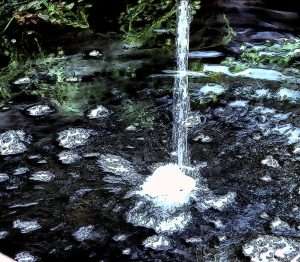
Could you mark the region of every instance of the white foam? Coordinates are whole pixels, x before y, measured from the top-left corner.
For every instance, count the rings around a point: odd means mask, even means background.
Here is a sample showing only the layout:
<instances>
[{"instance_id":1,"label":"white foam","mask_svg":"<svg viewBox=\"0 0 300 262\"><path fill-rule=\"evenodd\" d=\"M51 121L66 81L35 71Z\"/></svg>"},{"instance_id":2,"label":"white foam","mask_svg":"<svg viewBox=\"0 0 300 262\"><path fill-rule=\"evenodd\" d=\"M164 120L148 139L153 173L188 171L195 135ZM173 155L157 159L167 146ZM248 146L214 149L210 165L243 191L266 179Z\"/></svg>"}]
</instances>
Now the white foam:
<instances>
[{"instance_id":1,"label":"white foam","mask_svg":"<svg viewBox=\"0 0 300 262\"><path fill-rule=\"evenodd\" d=\"M157 168L151 176L146 179L140 190L138 194L147 198L153 202L156 206L163 207L169 209L182 206L188 203L193 195L196 188L196 181L191 177L184 174L177 165L173 164L170 164Z\"/></svg>"}]
</instances>

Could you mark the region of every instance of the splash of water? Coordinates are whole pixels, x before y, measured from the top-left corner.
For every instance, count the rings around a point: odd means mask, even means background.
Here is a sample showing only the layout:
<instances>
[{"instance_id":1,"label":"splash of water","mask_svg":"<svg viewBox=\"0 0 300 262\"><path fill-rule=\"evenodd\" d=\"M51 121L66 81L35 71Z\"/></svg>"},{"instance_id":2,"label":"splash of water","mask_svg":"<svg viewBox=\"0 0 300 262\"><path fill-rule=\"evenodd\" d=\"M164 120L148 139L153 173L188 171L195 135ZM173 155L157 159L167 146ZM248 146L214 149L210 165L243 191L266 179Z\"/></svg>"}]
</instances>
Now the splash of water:
<instances>
[{"instance_id":1,"label":"splash of water","mask_svg":"<svg viewBox=\"0 0 300 262\"><path fill-rule=\"evenodd\" d=\"M187 75L188 67L189 39L190 27L190 13L189 0L179 0L178 6L177 17L177 36L176 40L177 50L176 54L177 56L177 70L178 72L175 78L174 90L173 95L174 99L173 106L173 115L174 119L173 130L173 148L174 152L175 160L180 168L184 167L189 166L190 162L187 137L188 133L186 122L189 114L190 108L190 104L188 90L188 73Z\"/></svg>"}]
</instances>

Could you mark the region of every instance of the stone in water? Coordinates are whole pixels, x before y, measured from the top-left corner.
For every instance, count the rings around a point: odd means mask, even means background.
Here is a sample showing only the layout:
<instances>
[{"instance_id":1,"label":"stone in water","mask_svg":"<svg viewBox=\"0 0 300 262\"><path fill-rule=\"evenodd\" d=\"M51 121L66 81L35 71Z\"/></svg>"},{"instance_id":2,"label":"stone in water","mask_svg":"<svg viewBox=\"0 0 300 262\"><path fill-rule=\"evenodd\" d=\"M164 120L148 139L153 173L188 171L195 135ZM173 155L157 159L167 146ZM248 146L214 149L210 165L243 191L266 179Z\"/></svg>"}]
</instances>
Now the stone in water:
<instances>
[{"instance_id":1,"label":"stone in water","mask_svg":"<svg viewBox=\"0 0 300 262\"><path fill-rule=\"evenodd\" d=\"M48 182L52 181L55 177L55 175L49 171L39 171L34 173L30 176L30 178L29 179L33 181L44 182Z\"/></svg>"},{"instance_id":2,"label":"stone in water","mask_svg":"<svg viewBox=\"0 0 300 262\"><path fill-rule=\"evenodd\" d=\"M37 260L38 259L29 253L30 252L25 251L23 252L21 252L16 255L15 260L18 262L36 262Z\"/></svg>"},{"instance_id":3,"label":"stone in water","mask_svg":"<svg viewBox=\"0 0 300 262\"><path fill-rule=\"evenodd\" d=\"M94 131L90 129L80 128L70 128L68 129L60 132L59 131L57 140L59 144L59 145L65 148L70 149L85 145L88 141L91 136L95 133Z\"/></svg>"},{"instance_id":4,"label":"stone in water","mask_svg":"<svg viewBox=\"0 0 300 262\"><path fill-rule=\"evenodd\" d=\"M101 105L97 106L97 108L93 109L89 112L88 117L90 119L99 119L108 117L111 113L108 109Z\"/></svg>"},{"instance_id":5,"label":"stone in water","mask_svg":"<svg viewBox=\"0 0 300 262\"><path fill-rule=\"evenodd\" d=\"M41 228L40 224L35 220L29 221L24 221L17 219L19 220L14 221L13 224L13 228L18 229L20 230L22 234L26 234L37 230Z\"/></svg>"},{"instance_id":6,"label":"stone in water","mask_svg":"<svg viewBox=\"0 0 300 262\"><path fill-rule=\"evenodd\" d=\"M73 233L73 237L78 241L80 242L91 239L95 228L94 227L93 225L89 225L89 226L80 227L77 231Z\"/></svg>"},{"instance_id":7,"label":"stone in water","mask_svg":"<svg viewBox=\"0 0 300 262\"><path fill-rule=\"evenodd\" d=\"M36 105L31 107L30 107L26 109L26 113L30 116L37 117L46 116L54 112L54 108L53 110L49 105Z\"/></svg>"},{"instance_id":8,"label":"stone in water","mask_svg":"<svg viewBox=\"0 0 300 262\"><path fill-rule=\"evenodd\" d=\"M25 131L19 130L11 130L0 134L0 154L5 156L8 155L12 155L24 153L27 149L27 143L28 145L31 141L31 136L26 135Z\"/></svg>"}]
</instances>

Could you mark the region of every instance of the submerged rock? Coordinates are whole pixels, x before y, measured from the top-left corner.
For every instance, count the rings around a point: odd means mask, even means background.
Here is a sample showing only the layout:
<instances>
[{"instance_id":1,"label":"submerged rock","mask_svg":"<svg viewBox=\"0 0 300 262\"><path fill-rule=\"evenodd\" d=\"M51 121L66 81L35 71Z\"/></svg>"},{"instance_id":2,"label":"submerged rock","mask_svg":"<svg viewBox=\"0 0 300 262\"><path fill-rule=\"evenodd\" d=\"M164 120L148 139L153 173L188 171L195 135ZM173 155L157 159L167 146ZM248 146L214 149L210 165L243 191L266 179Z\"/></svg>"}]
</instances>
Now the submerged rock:
<instances>
[{"instance_id":1,"label":"submerged rock","mask_svg":"<svg viewBox=\"0 0 300 262\"><path fill-rule=\"evenodd\" d=\"M268 166L268 167L279 168L280 166L277 160L272 157L274 156L268 156L260 162L263 163L261 164Z\"/></svg>"},{"instance_id":2,"label":"submerged rock","mask_svg":"<svg viewBox=\"0 0 300 262\"><path fill-rule=\"evenodd\" d=\"M225 88L221 85L212 83L209 83L205 85L199 90L200 94L207 95L211 94L212 95L220 95L224 93L225 92Z\"/></svg>"},{"instance_id":3,"label":"submerged rock","mask_svg":"<svg viewBox=\"0 0 300 262\"><path fill-rule=\"evenodd\" d=\"M31 79L28 77L22 77L24 78L20 78L14 81L13 84L16 85L24 85L29 84L31 83Z\"/></svg>"},{"instance_id":4,"label":"submerged rock","mask_svg":"<svg viewBox=\"0 0 300 262\"><path fill-rule=\"evenodd\" d=\"M9 176L8 175L4 173L0 173L0 183L4 182L8 180L9 180Z\"/></svg>"},{"instance_id":5,"label":"submerged rock","mask_svg":"<svg viewBox=\"0 0 300 262\"><path fill-rule=\"evenodd\" d=\"M237 101L230 102L228 105L233 108L237 108L246 107L248 106L249 101L243 100L235 100Z\"/></svg>"},{"instance_id":6,"label":"submerged rock","mask_svg":"<svg viewBox=\"0 0 300 262\"><path fill-rule=\"evenodd\" d=\"M21 175L24 175L30 172L30 169L26 167L22 167L18 168L13 171L13 175L17 176Z\"/></svg>"},{"instance_id":7,"label":"submerged rock","mask_svg":"<svg viewBox=\"0 0 300 262\"><path fill-rule=\"evenodd\" d=\"M91 240L93 238L95 227L93 225L89 225L89 226L80 227L79 229L72 234L75 239L80 242L87 240Z\"/></svg>"},{"instance_id":8,"label":"submerged rock","mask_svg":"<svg viewBox=\"0 0 300 262\"><path fill-rule=\"evenodd\" d=\"M65 130L58 133L58 137L57 140L60 146L61 146L68 149L72 149L86 144L91 136L95 134L95 131L91 130L92 129L78 128L70 128Z\"/></svg>"},{"instance_id":9,"label":"submerged rock","mask_svg":"<svg viewBox=\"0 0 300 262\"><path fill-rule=\"evenodd\" d=\"M132 250L130 249L132 248L127 248L123 250L122 249L122 254L125 255L130 255Z\"/></svg>"},{"instance_id":10,"label":"submerged rock","mask_svg":"<svg viewBox=\"0 0 300 262\"><path fill-rule=\"evenodd\" d=\"M108 117L111 113L108 109L101 105L98 106L94 109L91 110L87 116L90 119L99 119Z\"/></svg>"},{"instance_id":11,"label":"submerged rock","mask_svg":"<svg viewBox=\"0 0 300 262\"><path fill-rule=\"evenodd\" d=\"M37 230L41 228L40 224L35 220L26 221L18 219L19 220L14 221L13 224L13 228L18 229L20 230L22 234L26 234Z\"/></svg>"},{"instance_id":12,"label":"submerged rock","mask_svg":"<svg viewBox=\"0 0 300 262\"><path fill-rule=\"evenodd\" d=\"M134 132L137 131L137 127L133 125L131 125L127 127L126 128L125 130L130 132Z\"/></svg>"},{"instance_id":13,"label":"submerged rock","mask_svg":"<svg viewBox=\"0 0 300 262\"><path fill-rule=\"evenodd\" d=\"M98 158L97 162L99 166L103 172L108 173L104 176L103 181L107 184L106 189L116 193L120 191L129 187L136 186L142 181L141 175L137 173L131 162L119 156L110 154L103 154Z\"/></svg>"},{"instance_id":14,"label":"submerged rock","mask_svg":"<svg viewBox=\"0 0 300 262\"><path fill-rule=\"evenodd\" d=\"M38 259L29 253L30 252L25 251L23 252L18 253L15 257L15 260L18 262L36 262L37 260Z\"/></svg>"},{"instance_id":15,"label":"submerged rock","mask_svg":"<svg viewBox=\"0 0 300 262\"><path fill-rule=\"evenodd\" d=\"M253 262L270 261L274 262L289 261L299 261L300 257L299 253L300 251L300 242L295 240L283 237L279 237L267 235L261 236L251 241L243 246L243 252L245 256L250 257L251 261Z\"/></svg>"},{"instance_id":16,"label":"submerged rock","mask_svg":"<svg viewBox=\"0 0 300 262\"><path fill-rule=\"evenodd\" d=\"M9 232L7 231L0 231L0 240L5 239L9 234Z\"/></svg>"},{"instance_id":17,"label":"submerged rock","mask_svg":"<svg viewBox=\"0 0 300 262\"><path fill-rule=\"evenodd\" d=\"M128 237L128 235L124 234L118 234L120 235L115 235L113 238L114 241L119 242L125 241Z\"/></svg>"},{"instance_id":18,"label":"submerged rock","mask_svg":"<svg viewBox=\"0 0 300 262\"><path fill-rule=\"evenodd\" d=\"M153 235L155 236L148 237L143 243L143 244L146 248L150 248L154 250L167 250L172 248L171 240L168 238L164 236L160 235Z\"/></svg>"},{"instance_id":19,"label":"submerged rock","mask_svg":"<svg viewBox=\"0 0 300 262\"><path fill-rule=\"evenodd\" d=\"M91 51L90 51L88 55L89 55L89 57L97 58L103 56L103 54L98 50L93 50Z\"/></svg>"},{"instance_id":20,"label":"submerged rock","mask_svg":"<svg viewBox=\"0 0 300 262\"><path fill-rule=\"evenodd\" d=\"M150 202L140 201L127 213L127 221L133 225L145 227L150 229L154 229L158 233L164 233L171 234L176 232L180 232L191 222L192 218L191 213L187 211L182 210L174 213L169 212L161 208L153 207Z\"/></svg>"},{"instance_id":21,"label":"submerged rock","mask_svg":"<svg viewBox=\"0 0 300 262\"><path fill-rule=\"evenodd\" d=\"M277 96L280 100L287 100L291 102L296 102L300 100L300 91L290 89L286 88L282 88L278 91Z\"/></svg>"},{"instance_id":22,"label":"submerged rock","mask_svg":"<svg viewBox=\"0 0 300 262\"><path fill-rule=\"evenodd\" d=\"M46 116L54 112L54 109L52 108L48 105L34 105L36 106L32 106L26 109L26 113L30 116L37 117Z\"/></svg>"},{"instance_id":23,"label":"submerged rock","mask_svg":"<svg viewBox=\"0 0 300 262\"><path fill-rule=\"evenodd\" d=\"M189 58L215 58L222 57L225 55L221 52L217 51L193 51L189 53Z\"/></svg>"},{"instance_id":24,"label":"submerged rock","mask_svg":"<svg viewBox=\"0 0 300 262\"><path fill-rule=\"evenodd\" d=\"M82 197L91 192L94 191L93 189L89 188L85 188L77 190L76 190L74 194L70 197L70 201L74 202L78 200Z\"/></svg>"},{"instance_id":25,"label":"submerged rock","mask_svg":"<svg viewBox=\"0 0 300 262\"><path fill-rule=\"evenodd\" d=\"M27 135L24 131L20 130L11 130L0 134L0 154L5 156L8 155L12 155L24 153L27 149L27 145L30 144L31 140L31 136Z\"/></svg>"},{"instance_id":26,"label":"submerged rock","mask_svg":"<svg viewBox=\"0 0 300 262\"><path fill-rule=\"evenodd\" d=\"M44 182L48 182L52 181L55 177L55 175L49 171L39 171L34 173L30 176L30 178L29 179L33 181Z\"/></svg>"},{"instance_id":27,"label":"submerged rock","mask_svg":"<svg viewBox=\"0 0 300 262\"><path fill-rule=\"evenodd\" d=\"M230 192L226 194L226 195L218 197L219 196L211 196L211 198L210 199L206 199L199 205L205 207L206 209L208 208L212 208L221 211L233 203L234 203L237 195L235 192Z\"/></svg>"},{"instance_id":28,"label":"submerged rock","mask_svg":"<svg viewBox=\"0 0 300 262\"><path fill-rule=\"evenodd\" d=\"M73 164L80 161L82 158L77 152L69 151L62 151L62 152L58 154L58 157L60 161L64 164Z\"/></svg>"}]
</instances>

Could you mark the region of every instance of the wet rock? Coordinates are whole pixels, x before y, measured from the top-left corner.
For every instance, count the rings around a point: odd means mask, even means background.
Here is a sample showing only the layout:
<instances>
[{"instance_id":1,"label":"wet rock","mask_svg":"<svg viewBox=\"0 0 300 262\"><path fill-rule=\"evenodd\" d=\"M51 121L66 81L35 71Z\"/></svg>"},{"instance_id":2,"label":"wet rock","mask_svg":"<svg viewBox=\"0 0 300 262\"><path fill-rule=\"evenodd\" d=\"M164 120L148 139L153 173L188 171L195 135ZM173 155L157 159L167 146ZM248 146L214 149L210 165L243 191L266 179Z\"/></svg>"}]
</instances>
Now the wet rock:
<instances>
[{"instance_id":1,"label":"wet rock","mask_svg":"<svg viewBox=\"0 0 300 262\"><path fill-rule=\"evenodd\" d=\"M30 144L31 140L31 136L27 135L24 131L20 130L11 130L0 134L0 154L5 156L8 155L14 155L23 153L28 150L27 149L27 145Z\"/></svg>"},{"instance_id":2,"label":"wet rock","mask_svg":"<svg viewBox=\"0 0 300 262\"><path fill-rule=\"evenodd\" d=\"M30 176L30 178L29 179L33 181L42 182L48 182L52 181L55 177L55 175L49 171L39 171L34 173Z\"/></svg>"},{"instance_id":3,"label":"wet rock","mask_svg":"<svg viewBox=\"0 0 300 262\"><path fill-rule=\"evenodd\" d=\"M237 108L246 107L248 106L249 101L241 100L235 100L237 101L230 102L228 105L233 108Z\"/></svg>"},{"instance_id":4,"label":"wet rock","mask_svg":"<svg viewBox=\"0 0 300 262\"><path fill-rule=\"evenodd\" d=\"M45 116L49 115L54 112L54 109L48 105L34 105L36 106L32 106L26 109L26 114L30 115L28 116L37 117Z\"/></svg>"},{"instance_id":5,"label":"wet rock","mask_svg":"<svg viewBox=\"0 0 300 262\"><path fill-rule=\"evenodd\" d=\"M24 175L30 172L30 169L26 167L22 167L18 168L13 171L13 175L17 176L21 175Z\"/></svg>"},{"instance_id":6,"label":"wet rock","mask_svg":"<svg viewBox=\"0 0 300 262\"><path fill-rule=\"evenodd\" d=\"M75 192L70 198L70 201L74 202L76 201L87 194L95 190L88 188L83 188L85 189L80 189L76 191Z\"/></svg>"},{"instance_id":7,"label":"wet rock","mask_svg":"<svg viewBox=\"0 0 300 262\"><path fill-rule=\"evenodd\" d=\"M124 255L130 255L131 253L131 249L129 248L125 249L122 251L123 256Z\"/></svg>"},{"instance_id":8,"label":"wet rock","mask_svg":"<svg viewBox=\"0 0 300 262\"><path fill-rule=\"evenodd\" d=\"M38 259L29 253L30 252L25 251L23 252L18 253L15 257L15 260L18 262L36 262L37 260Z\"/></svg>"},{"instance_id":9,"label":"wet rock","mask_svg":"<svg viewBox=\"0 0 300 262\"><path fill-rule=\"evenodd\" d=\"M297 155L299 155L300 153L300 145L296 145L294 148L293 153Z\"/></svg>"},{"instance_id":10,"label":"wet rock","mask_svg":"<svg viewBox=\"0 0 300 262\"><path fill-rule=\"evenodd\" d=\"M186 126L191 129L196 128L205 124L206 122L206 117L202 114L198 112L191 112L186 122Z\"/></svg>"},{"instance_id":11,"label":"wet rock","mask_svg":"<svg viewBox=\"0 0 300 262\"><path fill-rule=\"evenodd\" d=\"M172 244L170 239L164 236L160 235L153 235L155 236L148 237L143 243L143 244L146 248L150 248L154 250L167 250L172 248Z\"/></svg>"},{"instance_id":12,"label":"wet rock","mask_svg":"<svg viewBox=\"0 0 300 262\"><path fill-rule=\"evenodd\" d=\"M73 164L79 162L82 158L77 152L71 151L62 151L62 152L58 154L58 157L60 161L64 164Z\"/></svg>"},{"instance_id":13,"label":"wet rock","mask_svg":"<svg viewBox=\"0 0 300 262\"><path fill-rule=\"evenodd\" d=\"M140 201L136 203L135 207L130 210L127 214L127 220L128 222L137 226L141 226L147 228L154 229L158 233L165 233L170 234L183 231L185 227L189 224L192 219L192 216L190 212L178 212L174 214L167 211L161 208L154 207L146 201Z\"/></svg>"},{"instance_id":14,"label":"wet rock","mask_svg":"<svg viewBox=\"0 0 300 262\"><path fill-rule=\"evenodd\" d=\"M76 83L81 81L82 79L78 77L74 77L76 76L72 77L69 77L64 80L67 82L72 83Z\"/></svg>"},{"instance_id":15,"label":"wet rock","mask_svg":"<svg viewBox=\"0 0 300 262\"><path fill-rule=\"evenodd\" d=\"M224 93L225 92L225 88L221 85L212 83L209 83L200 88L199 93L206 96L207 95L220 95Z\"/></svg>"},{"instance_id":16,"label":"wet rock","mask_svg":"<svg viewBox=\"0 0 300 262\"><path fill-rule=\"evenodd\" d=\"M9 232L7 231L0 231L0 240L5 239L9 234Z\"/></svg>"},{"instance_id":17,"label":"wet rock","mask_svg":"<svg viewBox=\"0 0 300 262\"><path fill-rule=\"evenodd\" d=\"M26 85L31 83L31 79L28 77L22 77L24 78L17 79L17 80L12 83L15 85Z\"/></svg>"},{"instance_id":18,"label":"wet rock","mask_svg":"<svg viewBox=\"0 0 300 262\"><path fill-rule=\"evenodd\" d=\"M245 256L250 257L251 261L253 262L270 261L274 262L287 261L298 261L300 257L299 255L300 249L300 242L288 238L265 235L266 236L261 236L251 241L243 246L243 252Z\"/></svg>"},{"instance_id":19,"label":"wet rock","mask_svg":"<svg viewBox=\"0 0 300 262\"><path fill-rule=\"evenodd\" d=\"M229 68L229 67L221 65L216 65L205 64L204 63L203 72L208 73L219 73L232 77L241 77L253 79L270 81L279 82L289 79L291 79L296 80L291 77L286 76L281 73L278 71L269 69L255 68L249 68L243 71L236 73L232 73ZM202 76L202 73L197 73L190 74L192 75L197 76Z\"/></svg>"},{"instance_id":20,"label":"wet rock","mask_svg":"<svg viewBox=\"0 0 300 262\"><path fill-rule=\"evenodd\" d=\"M9 176L8 175L4 173L0 173L0 183L2 183L9 180Z\"/></svg>"},{"instance_id":21,"label":"wet rock","mask_svg":"<svg viewBox=\"0 0 300 262\"><path fill-rule=\"evenodd\" d=\"M264 182L267 182L268 183L272 181L272 177L270 175L266 175L260 178L260 180Z\"/></svg>"},{"instance_id":22,"label":"wet rock","mask_svg":"<svg viewBox=\"0 0 300 262\"><path fill-rule=\"evenodd\" d=\"M108 173L104 176L103 181L107 184L105 188L112 192L116 193L121 191L129 186L137 186L142 181L142 177L136 171L131 162L119 156L114 155L110 154L103 154L98 158L97 163L104 173Z\"/></svg>"},{"instance_id":23,"label":"wet rock","mask_svg":"<svg viewBox=\"0 0 300 262\"><path fill-rule=\"evenodd\" d=\"M267 136L270 133L278 135L285 136L288 144L295 144L299 142L300 142L300 128L296 127L291 124L288 124L284 125L278 125L274 128L265 132Z\"/></svg>"},{"instance_id":24,"label":"wet rock","mask_svg":"<svg viewBox=\"0 0 300 262\"><path fill-rule=\"evenodd\" d=\"M131 132L133 132L137 131L137 127L133 125L131 125L129 126L124 130Z\"/></svg>"},{"instance_id":25,"label":"wet rock","mask_svg":"<svg viewBox=\"0 0 300 262\"><path fill-rule=\"evenodd\" d=\"M125 241L128 237L128 235L124 234L120 234L115 236L114 235L113 240L117 242L121 242Z\"/></svg>"},{"instance_id":26,"label":"wet rock","mask_svg":"<svg viewBox=\"0 0 300 262\"><path fill-rule=\"evenodd\" d=\"M31 203L20 204L16 204L9 206L9 209L22 208L30 207L35 206L39 204L39 202L29 202Z\"/></svg>"},{"instance_id":27,"label":"wet rock","mask_svg":"<svg viewBox=\"0 0 300 262\"><path fill-rule=\"evenodd\" d=\"M197 243L202 243L203 241L204 240L200 237L191 237L186 239L185 238L185 242L195 244L193 243L199 244Z\"/></svg>"},{"instance_id":28,"label":"wet rock","mask_svg":"<svg viewBox=\"0 0 300 262\"><path fill-rule=\"evenodd\" d=\"M88 57L98 58L104 55L98 50L93 50L91 51L90 51L88 55L90 56Z\"/></svg>"},{"instance_id":29,"label":"wet rock","mask_svg":"<svg viewBox=\"0 0 300 262\"><path fill-rule=\"evenodd\" d=\"M212 208L221 211L230 205L235 202L236 196L237 196L235 192L230 192L226 194L226 195L218 197L214 196L213 195L210 199L204 200L203 204L205 208Z\"/></svg>"},{"instance_id":30,"label":"wet rock","mask_svg":"<svg viewBox=\"0 0 300 262\"><path fill-rule=\"evenodd\" d=\"M278 91L277 96L280 100L287 100L295 103L300 100L300 91L290 89L286 88L282 88Z\"/></svg>"},{"instance_id":31,"label":"wet rock","mask_svg":"<svg viewBox=\"0 0 300 262\"><path fill-rule=\"evenodd\" d=\"M77 231L72 234L75 239L80 242L93 239L95 227L93 225L89 225L89 226L80 227Z\"/></svg>"},{"instance_id":32,"label":"wet rock","mask_svg":"<svg viewBox=\"0 0 300 262\"><path fill-rule=\"evenodd\" d=\"M296 237L300 237L300 231L293 227L292 227L286 222L277 217L272 221L270 226L273 234L280 236Z\"/></svg>"},{"instance_id":33,"label":"wet rock","mask_svg":"<svg viewBox=\"0 0 300 262\"><path fill-rule=\"evenodd\" d=\"M278 39L282 39L286 37L284 34L279 33L275 31L264 31L262 32L258 32L251 36L250 39L253 40L273 40L277 41Z\"/></svg>"},{"instance_id":34,"label":"wet rock","mask_svg":"<svg viewBox=\"0 0 300 262\"><path fill-rule=\"evenodd\" d=\"M90 119L100 119L108 117L111 113L108 109L101 105L98 106L94 109L91 110L87 116Z\"/></svg>"},{"instance_id":35,"label":"wet rock","mask_svg":"<svg viewBox=\"0 0 300 262\"><path fill-rule=\"evenodd\" d=\"M290 230L290 228L289 224L283 221L279 218L277 218L271 222L271 227L272 231L279 231L286 230Z\"/></svg>"},{"instance_id":36,"label":"wet rock","mask_svg":"<svg viewBox=\"0 0 300 262\"><path fill-rule=\"evenodd\" d=\"M269 219L270 217L266 212L262 212L264 213L260 214L260 218L265 219Z\"/></svg>"},{"instance_id":37,"label":"wet rock","mask_svg":"<svg viewBox=\"0 0 300 262\"><path fill-rule=\"evenodd\" d=\"M193 138L193 141L197 142L200 141L203 143L208 143L212 142L212 138L209 136L207 136L203 134L201 134L197 135L197 136Z\"/></svg>"},{"instance_id":38,"label":"wet rock","mask_svg":"<svg viewBox=\"0 0 300 262\"><path fill-rule=\"evenodd\" d=\"M78 128L70 128L68 129L60 132L59 131L57 140L60 146L61 146L68 149L72 149L86 144L91 136L95 134L95 131L91 130L92 129Z\"/></svg>"},{"instance_id":39,"label":"wet rock","mask_svg":"<svg viewBox=\"0 0 300 262\"><path fill-rule=\"evenodd\" d=\"M196 59L203 58L217 58L222 57L225 55L221 52L217 51L193 51L189 53L189 58L195 59L196 57Z\"/></svg>"},{"instance_id":40,"label":"wet rock","mask_svg":"<svg viewBox=\"0 0 300 262\"><path fill-rule=\"evenodd\" d=\"M266 166L275 168L279 168L280 166L277 160L272 157L274 156L269 156L271 155L267 156L265 159L264 158L261 162L262 165L266 165Z\"/></svg>"},{"instance_id":41,"label":"wet rock","mask_svg":"<svg viewBox=\"0 0 300 262\"><path fill-rule=\"evenodd\" d=\"M32 220L30 221L20 220L19 219L13 222L13 228L18 229L19 229L22 234L26 234L37 230L42 228L41 227L40 224L36 221L38 220Z\"/></svg>"},{"instance_id":42,"label":"wet rock","mask_svg":"<svg viewBox=\"0 0 300 262\"><path fill-rule=\"evenodd\" d=\"M90 153L86 153L82 156L85 158L95 158L100 156L101 154L97 152L94 152Z\"/></svg>"},{"instance_id":43,"label":"wet rock","mask_svg":"<svg viewBox=\"0 0 300 262\"><path fill-rule=\"evenodd\" d=\"M192 99L195 103L205 104L206 103L213 102L217 101L218 97L225 93L226 89L221 85L213 83L209 83L204 85L199 89L200 88L193 88L192 91L191 95Z\"/></svg>"}]
</instances>

